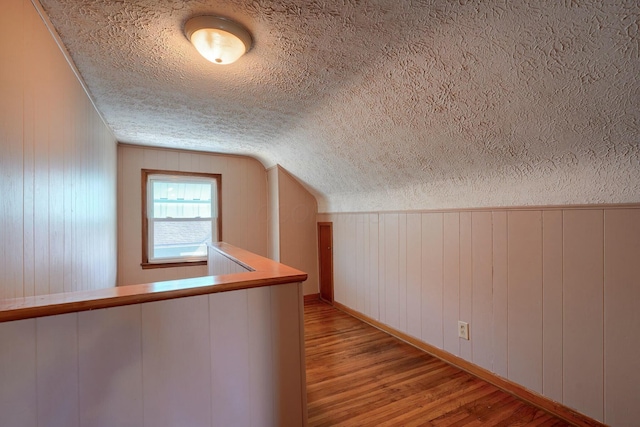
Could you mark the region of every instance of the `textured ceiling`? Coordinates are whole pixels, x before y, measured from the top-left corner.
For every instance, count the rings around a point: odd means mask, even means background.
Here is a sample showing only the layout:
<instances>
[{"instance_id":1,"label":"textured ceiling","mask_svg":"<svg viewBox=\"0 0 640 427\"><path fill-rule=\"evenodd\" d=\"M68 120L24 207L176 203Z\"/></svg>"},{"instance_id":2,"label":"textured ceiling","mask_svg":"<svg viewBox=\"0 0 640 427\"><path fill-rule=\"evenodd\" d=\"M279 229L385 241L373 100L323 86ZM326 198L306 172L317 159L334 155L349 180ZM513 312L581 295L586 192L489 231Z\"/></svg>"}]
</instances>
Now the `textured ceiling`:
<instances>
[{"instance_id":1,"label":"textured ceiling","mask_svg":"<svg viewBox=\"0 0 640 427\"><path fill-rule=\"evenodd\" d=\"M280 164L316 193L321 211L393 210L511 205L640 202L640 2L616 0L509 1L299 0L184 1L40 0L80 72L102 114L120 142L252 155L268 166ZM184 21L198 14L217 14L235 19L250 29L255 41L251 51L233 65L216 66L201 58L182 33Z\"/></svg>"}]
</instances>

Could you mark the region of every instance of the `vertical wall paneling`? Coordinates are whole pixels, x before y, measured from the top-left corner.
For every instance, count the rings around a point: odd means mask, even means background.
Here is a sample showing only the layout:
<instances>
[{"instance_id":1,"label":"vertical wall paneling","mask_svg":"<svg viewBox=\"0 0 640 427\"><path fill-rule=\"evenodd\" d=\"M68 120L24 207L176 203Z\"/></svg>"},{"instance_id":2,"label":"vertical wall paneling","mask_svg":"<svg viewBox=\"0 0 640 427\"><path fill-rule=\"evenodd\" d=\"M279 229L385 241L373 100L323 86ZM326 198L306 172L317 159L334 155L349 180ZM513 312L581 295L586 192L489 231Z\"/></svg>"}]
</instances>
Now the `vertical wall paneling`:
<instances>
[{"instance_id":1,"label":"vertical wall paneling","mask_svg":"<svg viewBox=\"0 0 640 427\"><path fill-rule=\"evenodd\" d=\"M304 372L304 360L300 358L303 353L300 346L304 345L299 339L301 332L299 328L303 325L300 310L302 306L302 296L298 291L298 283L270 286L271 295L272 330L271 334L273 341L272 352L274 365L274 387L273 391L276 402L275 406L277 425L292 427L300 426L303 412L307 413L303 405L306 401L299 389L305 383Z\"/></svg>"},{"instance_id":2,"label":"vertical wall paneling","mask_svg":"<svg viewBox=\"0 0 640 427\"><path fill-rule=\"evenodd\" d=\"M302 284L297 282L281 285L182 298L0 323L0 342L11 345L0 345L0 425L4 427L135 426L197 426L240 425L297 427L303 425L306 413Z\"/></svg>"},{"instance_id":3,"label":"vertical wall paneling","mask_svg":"<svg viewBox=\"0 0 640 427\"><path fill-rule=\"evenodd\" d=\"M278 167L273 167L267 170L268 202L268 249L267 256L274 261L280 262L280 231L279 226L280 222L279 213L279 187L278 183L279 179Z\"/></svg>"},{"instance_id":4,"label":"vertical wall paneling","mask_svg":"<svg viewBox=\"0 0 640 427\"><path fill-rule=\"evenodd\" d=\"M72 196L74 199L74 221L78 232L74 234L74 246L80 248L86 248L87 216L87 211L88 195L86 194L88 183L88 177L86 176L89 166L85 163L89 160L87 154L84 150L79 153L77 158L78 162L74 179L76 187L78 191ZM79 274L83 277L87 277L88 271L87 257L89 256L88 250L77 253L76 255L78 259L77 267ZM80 138L84 138L84 129L78 129L76 135ZM82 289L86 286L81 282L77 288ZM52 292L54 287L50 285L50 292ZM48 148L51 150L51 143ZM49 194L50 199L53 196Z\"/></svg>"},{"instance_id":5,"label":"vertical wall paneling","mask_svg":"<svg viewBox=\"0 0 640 427\"><path fill-rule=\"evenodd\" d=\"M239 158L232 157L227 160L230 167L228 171L228 175L230 182L229 188L235 183L235 189L230 192L233 201L233 205L223 203L223 219L236 218L240 221L225 222L228 226L228 230L224 237L224 241L242 248L247 247L247 243L248 237L247 232L250 227L248 222L249 214L249 199L259 195L249 195L250 184L247 182L248 170L247 161L243 161ZM225 180L223 176L223 187L225 184Z\"/></svg>"},{"instance_id":6,"label":"vertical wall paneling","mask_svg":"<svg viewBox=\"0 0 640 427\"><path fill-rule=\"evenodd\" d=\"M50 92L52 99L58 100L58 104L67 108L50 108L49 114L48 137L49 141L48 152L48 170L54 172L48 174L47 180L48 190L48 207L47 205L49 228L49 293L57 293L73 290L64 288L63 264L64 246L64 214L63 201L64 183L63 178L65 166L64 161L64 144L68 136L65 131L69 126L67 119L70 114L72 100L65 97L64 85L58 85L51 81ZM87 220L93 208L87 183L88 179L88 171L83 171L81 180L84 200L81 206L83 216L80 220L79 224L82 236L88 236ZM51 65L56 75L64 76L68 65L65 61L52 61ZM88 249L80 253L81 259L80 266L89 266L89 247L85 240L83 247ZM91 269L87 268L82 273L89 283L95 280ZM90 160L83 159L79 167L84 169ZM86 289L88 283L81 283L79 289Z\"/></svg>"},{"instance_id":7,"label":"vertical wall paneling","mask_svg":"<svg viewBox=\"0 0 640 427\"><path fill-rule=\"evenodd\" d=\"M144 414L144 424L150 426L203 425L211 425L211 365L208 305L208 295L196 297L176 299L142 304L142 335ZM171 401L174 405L166 405Z\"/></svg>"},{"instance_id":8,"label":"vertical wall paneling","mask_svg":"<svg viewBox=\"0 0 640 427\"><path fill-rule=\"evenodd\" d=\"M169 151L156 151L150 152L145 150L143 151L145 159L145 167L149 169L151 164L157 164L159 169L168 170L175 170L175 168L172 169L167 163L167 157L169 157ZM150 157L156 158L155 163L146 163L147 159L150 159ZM143 146L138 148L143 149Z\"/></svg>"},{"instance_id":9,"label":"vertical wall paneling","mask_svg":"<svg viewBox=\"0 0 640 427\"><path fill-rule=\"evenodd\" d=\"M83 149L79 149L74 159L77 163L72 172L72 178L74 190L75 190L71 196L72 202L72 221L74 224L74 229L72 233L72 246L75 248L85 248L85 244L86 222L85 218L87 211L85 207L86 199L86 182L85 175L87 168L85 164L87 157ZM82 277L86 277L87 273L87 261L88 251L74 253L75 260L74 273ZM80 148L85 141L86 135L86 130L79 126L74 133L75 139L77 139L76 148ZM48 139L48 129L42 129L46 134L41 137L47 139L47 149L46 154L48 163L48 156L51 149L51 143ZM48 183L40 188L46 192L48 199L53 196L49 194L48 181L48 176L42 181ZM85 288L85 283L80 282L72 285L73 289L81 289ZM55 83L48 82L44 92L49 92L49 97L53 96L49 88ZM46 262L48 267L47 278L51 269L50 258L47 253L48 258ZM48 292L55 292L56 283L50 284ZM51 250L50 245L48 245L47 251ZM54 171L48 170L49 174ZM41 240L36 236L37 241ZM49 233L48 227L46 232Z\"/></svg>"},{"instance_id":10,"label":"vertical wall paneling","mask_svg":"<svg viewBox=\"0 0 640 427\"><path fill-rule=\"evenodd\" d=\"M223 223L222 227L223 233L223 241L241 247L243 243L240 238L242 231L247 225L243 224L241 220L241 215L247 215L240 212L246 209L246 195L247 188L246 183L243 182L246 168L243 162L239 162L234 158L230 157L225 160L228 166L226 176L222 176L222 193L223 197L222 204L222 215ZM174 158L178 154L173 152L168 152L167 157ZM228 218L235 218L231 221L227 221Z\"/></svg>"},{"instance_id":11,"label":"vertical wall paneling","mask_svg":"<svg viewBox=\"0 0 640 427\"><path fill-rule=\"evenodd\" d=\"M38 67L30 65L34 58L29 57L24 72L25 82L24 86L23 109L23 143L22 147L23 165L23 296L33 296L36 292L35 272L36 268L36 244L34 230L36 217L34 188L36 171L35 166L35 106L36 95L39 91L37 87L40 75ZM39 55L44 47L40 45L34 37L34 28L37 24L38 17L30 14L24 20L24 34L23 45L25 51L36 51ZM0 120L6 118L4 108L0 114ZM3 87L0 92L4 101L6 91ZM71 229L70 222L66 220L65 224L67 229ZM0 256L4 259L2 246L0 243ZM65 251L71 251L71 245L65 245ZM5 241L2 235L3 231L0 231L0 242ZM4 166L0 166L1 171L7 170ZM0 286L0 299L2 296L2 286ZM68 173L69 168L66 168L64 173ZM70 192L66 189L65 196ZM3 59L2 64L8 64ZM10 68L3 65L3 69ZM11 39L6 39L11 43Z\"/></svg>"},{"instance_id":12,"label":"vertical wall paneling","mask_svg":"<svg viewBox=\"0 0 640 427\"><path fill-rule=\"evenodd\" d=\"M386 214L379 214L378 217L378 282L378 299L379 321L389 324L386 320L386 307L387 303L386 294L387 279L386 276L386 251L387 253L386 245L388 244L386 240Z\"/></svg>"},{"instance_id":13,"label":"vertical wall paneling","mask_svg":"<svg viewBox=\"0 0 640 427\"><path fill-rule=\"evenodd\" d=\"M240 214L241 221L249 226L243 227L239 230L239 235L236 241L239 247L248 248L250 247L251 233L253 226L250 219L257 213L254 209L254 204L253 202L259 193L252 193L255 188L254 183L250 183L251 170L253 166L248 163L250 162L243 161L241 166L242 174L241 178L242 188L241 198L243 198L240 210L232 213L232 215L236 215ZM263 189L261 196L264 197L263 206L266 206L266 194ZM265 180L259 184L266 187L266 180ZM235 157L232 161L236 162ZM257 215L255 220L258 221ZM263 170L264 175L264 167Z\"/></svg>"},{"instance_id":14,"label":"vertical wall paneling","mask_svg":"<svg viewBox=\"0 0 640 427\"><path fill-rule=\"evenodd\" d=\"M71 193L71 219L74 224L74 229L71 234L71 245L75 248L82 248L82 250L75 253L71 263L74 272L71 277L71 281L67 289L83 289L83 281L78 279L86 276L86 253L84 244L85 240L86 224L85 218L86 210L84 204L86 199L84 192L86 188L84 177L85 166L82 162L86 161L83 129L77 127L74 131L76 141L69 145L69 150L74 162L76 165L71 173L71 179L73 183L73 190ZM49 292L61 292L57 288L57 283L49 283ZM52 145L49 141L48 151L52 150ZM49 198L56 197L56 195L49 194ZM50 256L47 262L50 262L51 258Z\"/></svg>"},{"instance_id":15,"label":"vertical wall paneling","mask_svg":"<svg viewBox=\"0 0 640 427\"><path fill-rule=\"evenodd\" d=\"M49 117L51 108L52 88L53 83L51 73L34 80L35 88L40 91L40 95L35 97L34 102L35 106L34 113L25 127L33 127L35 148L34 165L34 184L33 188L34 196L34 239L41 244L35 245L35 257L38 261L35 273L35 295L43 295L51 292L50 280L49 231L49 217L48 213L50 196L49 191L49 176L53 171L49 167L50 140L49 135ZM40 60L42 65L51 71L54 54L54 47L52 41L47 40L42 32L35 32L34 37L35 41L45 44L38 51L42 56ZM79 167L75 167L74 184L80 185L81 177L78 173ZM81 228L81 221L75 216L71 218L77 231ZM79 246L76 241L72 241L72 246ZM38 27L34 21L34 30ZM35 10L30 13L35 15ZM35 61L31 65L37 65Z\"/></svg>"},{"instance_id":16,"label":"vertical wall paneling","mask_svg":"<svg viewBox=\"0 0 640 427\"><path fill-rule=\"evenodd\" d=\"M399 215L391 213L383 215L385 226L384 260L385 264L384 287L385 291L384 295L385 301L384 319L385 323L397 329L399 328L399 224Z\"/></svg>"},{"instance_id":17,"label":"vertical wall paneling","mask_svg":"<svg viewBox=\"0 0 640 427\"><path fill-rule=\"evenodd\" d=\"M0 51L0 62L4 64L15 63L15 56L13 48L16 44L8 35L22 24L22 11L21 2L14 1L5 3L3 12L0 16ZM0 91L3 95L0 99L0 140L3 144L9 140L11 131L10 125L12 117L10 112L12 108L20 99L18 90L11 90L13 76L17 74L8 66L1 66L0 71ZM9 239L10 208L4 199L0 203L0 242ZM4 272L8 272L6 254L4 253L10 249L0 244L0 269ZM0 298L13 297L14 289L3 286L0 289ZM10 162L9 157L2 155L0 159L0 170L8 170ZM9 189L2 184L1 190ZM8 275L4 274L5 280Z\"/></svg>"},{"instance_id":18,"label":"vertical wall paneling","mask_svg":"<svg viewBox=\"0 0 640 427\"><path fill-rule=\"evenodd\" d=\"M460 272L459 319L468 323L472 323L473 310L472 305L473 300L472 255L472 212L465 211L460 213L460 265L459 263ZM473 360L473 353L472 342L469 340L459 339L460 349L460 356L469 361Z\"/></svg>"},{"instance_id":19,"label":"vertical wall paneling","mask_svg":"<svg viewBox=\"0 0 640 427\"><path fill-rule=\"evenodd\" d=\"M344 278L347 269L348 255L346 254L345 231L345 215L338 215L333 218L333 256L334 278L334 300L341 303L345 303L344 294L345 296L345 289Z\"/></svg>"},{"instance_id":20,"label":"vertical wall paneling","mask_svg":"<svg viewBox=\"0 0 640 427\"><path fill-rule=\"evenodd\" d=\"M118 285L127 284L142 283L146 281L135 282L138 277L133 275L132 270L136 271L142 261L142 231L141 227L142 217L142 206L141 197L125 197L133 187L137 187L136 195L141 193L141 168L147 168L157 160L157 151L138 149L131 147L125 150L120 147L118 148L119 168L118 182L119 186L118 199L119 210L118 225L119 230L118 249L119 260L118 267ZM126 239L127 244L123 244Z\"/></svg>"},{"instance_id":21,"label":"vertical wall paneling","mask_svg":"<svg viewBox=\"0 0 640 427\"><path fill-rule=\"evenodd\" d=\"M356 243L355 239L356 235L356 231L355 226L352 221L354 217L351 215L345 215L342 219L342 227L343 233L342 240L344 247L342 254L344 258L343 262L344 272L342 276L342 282L344 302L350 306L355 306L356 302L354 297L356 285L355 280L355 253L354 251Z\"/></svg>"},{"instance_id":22,"label":"vertical wall paneling","mask_svg":"<svg viewBox=\"0 0 640 427\"><path fill-rule=\"evenodd\" d=\"M341 265L340 284L342 301L346 303L350 300L350 295L351 291L350 287L355 284L349 282L353 269L355 266L354 259L354 255L351 248L354 244L354 237L351 236L350 219L350 215L343 215L339 221L340 226L341 257Z\"/></svg>"},{"instance_id":23,"label":"vertical wall paneling","mask_svg":"<svg viewBox=\"0 0 640 427\"><path fill-rule=\"evenodd\" d=\"M332 222L332 228L333 234L332 238L333 244L332 253L333 275L333 287L334 285L333 294L334 300L340 301L339 296L341 290L339 285L340 281L340 276L343 272L341 266L343 258L341 255L342 249L341 238L339 232L341 228L341 223L340 216L327 215L326 217L319 219L328 222Z\"/></svg>"},{"instance_id":24,"label":"vertical wall paneling","mask_svg":"<svg viewBox=\"0 0 640 427\"><path fill-rule=\"evenodd\" d=\"M0 140L3 149L0 188L4 200L0 203L1 231L0 240L1 270L0 297L23 297L58 292L110 287L115 285L116 275L116 142L110 131L104 124L32 2L19 0L8 0L3 3L0 31L0 56L3 65L0 71Z\"/></svg>"},{"instance_id":25,"label":"vertical wall paneling","mask_svg":"<svg viewBox=\"0 0 640 427\"><path fill-rule=\"evenodd\" d=\"M443 336L443 306L444 302L443 287L443 249L444 245L443 236L443 213L423 213L421 217L421 263L422 267L421 282L421 336L424 341L442 349L444 345Z\"/></svg>"},{"instance_id":26,"label":"vertical wall paneling","mask_svg":"<svg viewBox=\"0 0 640 427\"><path fill-rule=\"evenodd\" d=\"M444 350L460 357L460 345L457 333L457 323L459 319L460 299L460 214L456 212L452 213L448 212L444 214L444 230L443 235L444 239L443 254L443 283L444 287L443 302L443 326Z\"/></svg>"},{"instance_id":27,"label":"vertical wall paneling","mask_svg":"<svg viewBox=\"0 0 640 427\"><path fill-rule=\"evenodd\" d=\"M140 305L126 306L78 313L79 385L80 425L98 427L120 426L125 427L138 427L143 425L142 379L141 312Z\"/></svg>"},{"instance_id":28,"label":"vertical wall paneling","mask_svg":"<svg viewBox=\"0 0 640 427\"><path fill-rule=\"evenodd\" d=\"M364 289L363 302L363 313L371 317L371 291L373 287L371 273L371 267L372 261L370 251L371 246L370 223L370 216L366 214L361 216L363 223L363 255L364 259L363 266L363 285Z\"/></svg>"},{"instance_id":29,"label":"vertical wall paneling","mask_svg":"<svg viewBox=\"0 0 640 427\"><path fill-rule=\"evenodd\" d=\"M164 160L165 168L168 170L180 170L180 165L179 156L180 152L175 153L171 153L167 152L163 160Z\"/></svg>"},{"instance_id":30,"label":"vertical wall paneling","mask_svg":"<svg viewBox=\"0 0 640 427\"><path fill-rule=\"evenodd\" d=\"M407 214L402 213L398 217L398 314L399 312L398 329L407 334L407 248Z\"/></svg>"},{"instance_id":31,"label":"vertical wall paneling","mask_svg":"<svg viewBox=\"0 0 640 427\"><path fill-rule=\"evenodd\" d=\"M364 313L365 311L365 297L366 287L364 269L365 261L364 228L365 218L359 214L354 219L356 229L355 246L354 256L355 258L355 282L354 282L356 298L355 299L356 304L355 307L359 312Z\"/></svg>"},{"instance_id":32,"label":"vertical wall paneling","mask_svg":"<svg viewBox=\"0 0 640 427\"><path fill-rule=\"evenodd\" d=\"M496 374L610 425L631 426L640 418L640 406L635 403L640 391L640 374L634 370L640 351L636 336L640 326L637 303L640 298L640 207L603 207L507 209L412 213L325 214L317 217L333 220L335 229L334 256L335 275L347 289L349 269L360 272L364 269L366 290L364 303L359 298L349 307L358 310L364 305L366 315L439 348L464 358ZM463 343L457 336L457 319L470 321L470 341ZM356 246L364 245L365 267L353 255ZM348 222L358 223L362 218L365 222L364 232L349 230Z\"/></svg>"},{"instance_id":33,"label":"vertical wall paneling","mask_svg":"<svg viewBox=\"0 0 640 427\"><path fill-rule=\"evenodd\" d=\"M271 311L271 289L262 287L248 290L247 300L249 329L249 375L251 387L249 397L249 410L251 422L255 426L264 420L274 420L275 400L273 396L274 384L273 356L271 336L271 326L272 322ZM266 399L267 395L272 398Z\"/></svg>"},{"instance_id":34,"label":"vertical wall paneling","mask_svg":"<svg viewBox=\"0 0 640 427\"><path fill-rule=\"evenodd\" d=\"M271 181L275 181L276 185L271 185L269 190L270 204L276 204L278 209L277 218L279 262L307 272L308 278L303 285L305 294L319 293L318 270L317 218L317 203L314 196L283 168L277 166L269 170ZM257 173L259 164L254 163L248 172L255 178L248 180L253 183L252 194L259 192L255 186L261 182ZM259 240L259 230L255 229L250 234L254 238L250 240ZM253 208L258 214L260 207L252 200ZM252 227L262 228L258 222ZM358 292L360 292L361 282L358 282ZM357 279L361 280L362 276L358 274ZM359 251L362 245L358 244ZM275 190L275 195L270 194ZM255 245L251 241L249 245ZM360 222L364 221L360 218Z\"/></svg>"},{"instance_id":35,"label":"vertical wall paneling","mask_svg":"<svg viewBox=\"0 0 640 427\"><path fill-rule=\"evenodd\" d=\"M370 280L369 285L369 303L368 314L373 318L380 321L379 306L379 267L380 263L379 254L379 214L369 214L369 250L370 266L369 276Z\"/></svg>"},{"instance_id":36,"label":"vertical wall paneling","mask_svg":"<svg viewBox=\"0 0 640 427\"><path fill-rule=\"evenodd\" d=\"M353 214L348 216L347 225L347 250L350 259L348 273L346 277L347 291L347 298L346 300L351 307L357 307L358 303L358 280L357 276L358 272L357 257L358 250L357 229L357 223L358 215Z\"/></svg>"},{"instance_id":37,"label":"vertical wall paneling","mask_svg":"<svg viewBox=\"0 0 640 427\"><path fill-rule=\"evenodd\" d=\"M243 265L239 263L219 252L211 246L207 246L207 275L213 276L229 274L244 273L250 270Z\"/></svg>"},{"instance_id":38,"label":"vertical wall paneling","mask_svg":"<svg viewBox=\"0 0 640 427\"><path fill-rule=\"evenodd\" d=\"M563 237L562 228L562 211L543 211L543 394L556 401L562 401L562 374L563 370L562 359L563 336L562 319L563 315L562 306L563 302L562 287L562 267L563 263L562 242Z\"/></svg>"},{"instance_id":39,"label":"vertical wall paneling","mask_svg":"<svg viewBox=\"0 0 640 427\"><path fill-rule=\"evenodd\" d=\"M4 427L35 427L37 423L37 412L33 409L37 407L36 374L36 319L28 319L14 322L0 323L0 340L3 350L0 354L0 377L2 385L0 389L0 424ZM8 347L5 343L12 343Z\"/></svg>"},{"instance_id":40,"label":"vertical wall paneling","mask_svg":"<svg viewBox=\"0 0 640 427\"><path fill-rule=\"evenodd\" d=\"M298 417L292 416L293 426L301 426L306 427L308 419L308 398L306 390L306 371L305 334L304 319L305 313L303 288L301 283L296 283L285 286L294 289L289 291L288 295L297 294L295 298L291 297L286 299L289 303L297 303L297 309L290 308L291 312L295 311L297 320L298 328L297 327L298 334L297 338L292 336L289 337L291 352L298 352L298 357L292 360L297 360L299 364L297 369L299 373L299 381L293 385L290 391L291 396L300 396L300 409ZM285 401L293 400L295 402L297 398L285 397ZM295 331L292 327L291 331Z\"/></svg>"},{"instance_id":41,"label":"vertical wall paneling","mask_svg":"<svg viewBox=\"0 0 640 427\"><path fill-rule=\"evenodd\" d=\"M24 112L23 108L24 97L23 93L26 57L23 47L25 33L23 27L28 18L28 8L23 8L21 0L12 0L3 4L0 32L0 58L2 65L0 69L0 87L2 95L0 102L0 141L2 148L1 164L2 178L0 182L0 189L2 196L0 207L1 244L4 249L2 253L2 282L0 297L14 297L23 296L23 231L23 168Z\"/></svg>"},{"instance_id":42,"label":"vertical wall paneling","mask_svg":"<svg viewBox=\"0 0 640 427\"><path fill-rule=\"evenodd\" d=\"M209 295L209 322L211 334L211 341L212 425L228 426L235 425L251 425L250 413L246 406L245 396L249 395L250 386L249 351L248 297L246 289L241 291L217 293Z\"/></svg>"},{"instance_id":43,"label":"vertical wall paneling","mask_svg":"<svg viewBox=\"0 0 640 427\"><path fill-rule=\"evenodd\" d=\"M508 378L536 392L542 393L542 222L541 211L509 211L508 217Z\"/></svg>"},{"instance_id":44,"label":"vertical wall paneling","mask_svg":"<svg viewBox=\"0 0 640 427\"><path fill-rule=\"evenodd\" d=\"M640 210L623 209L625 210L605 210L604 215L604 249L605 253L604 276L604 332L606 339L604 343L605 371L604 393L605 397L605 421L612 426L631 426L636 424L640 418L640 406L637 401L640 394L640 370L631 367L637 367L640 356L640 343L638 339L640 328L640 314L637 305L640 300L640 264L638 257L640 253Z\"/></svg>"},{"instance_id":45,"label":"vertical wall paneling","mask_svg":"<svg viewBox=\"0 0 640 427\"><path fill-rule=\"evenodd\" d=\"M422 274L422 217L420 213L410 213L406 215L406 316L407 328L406 333L420 340L422 336L422 325L421 310L422 294L421 290L422 284L421 278Z\"/></svg>"},{"instance_id":46,"label":"vertical wall paneling","mask_svg":"<svg viewBox=\"0 0 640 427\"><path fill-rule=\"evenodd\" d=\"M42 295L50 293L49 273L50 269L49 242L49 219L47 214L49 205L49 187L48 182L50 173L48 156L49 148L48 132L45 126L48 113L48 106L43 99L39 98L36 102L36 114L34 118L35 136L38 146L36 150L34 165L35 169L34 186L34 212L39 213L34 220L34 238L39 244L35 246L35 257L38 261L35 273L35 289L36 295ZM78 231L81 226L81 222L75 214L71 219ZM80 177L76 171L74 182L79 185ZM77 239L72 241L73 247L79 247ZM43 93L47 95L47 89L43 87ZM77 237L82 233L75 233ZM82 265L81 261L78 265Z\"/></svg>"},{"instance_id":47,"label":"vertical wall paneling","mask_svg":"<svg viewBox=\"0 0 640 427\"><path fill-rule=\"evenodd\" d=\"M178 170L181 171L187 171L194 170L194 166L192 163L192 153L188 152L179 152L178 155L178 165L179 163Z\"/></svg>"},{"instance_id":48,"label":"vertical wall paneling","mask_svg":"<svg viewBox=\"0 0 640 427\"><path fill-rule=\"evenodd\" d=\"M494 350L493 365L493 372L505 378L508 376L508 237L507 212L503 211L494 211L492 214L492 223L493 279L493 346Z\"/></svg>"},{"instance_id":49,"label":"vertical wall paneling","mask_svg":"<svg viewBox=\"0 0 640 427\"><path fill-rule=\"evenodd\" d=\"M253 197L249 196L251 203L249 215L247 219L251 226L248 236L247 249L254 253L266 256L268 249L268 199L267 178L264 166L259 162L253 159L249 161L250 165L247 178L251 185L250 190L250 194L260 194L260 196ZM313 224L310 231L308 226L306 231L311 233L315 241L316 232L315 219L316 208L311 218L306 219L306 224ZM317 271L311 271L310 274L317 274ZM313 261L317 264L317 255ZM315 197L312 200L315 207ZM317 253L317 248L311 250ZM314 279L317 284L317 277Z\"/></svg>"},{"instance_id":50,"label":"vertical wall paneling","mask_svg":"<svg viewBox=\"0 0 640 427\"><path fill-rule=\"evenodd\" d=\"M493 276L492 266L493 262L492 251L487 249L492 248L492 212L472 212L471 236L472 250L472 314L470 328L470 337L473 348L472 354L474 363L489 370L493 370L493 357L494 353L493 342L493 288L492 284Z\"/></svg>"},{"instance_id":51,"label":"vertical wall paneling","mask_svg":"<svg viewBox=\"0 0 640 427\"><path fill-rule=\"evenodd\" d=\"M250 185L249 194L260 194L260 196L253 197L249 196L250 203L247 220L250 225L247 235L246 249L254 253L266 255L268 239L267 203L268 195L266 188L267 183L265 170L262 164L256 161L251 161L248 166L247 179ZM304 232L295 242L294 246L299 247L302 240L315 242L316 234L315 216L317 211L317 205L314 197L296 181L294 185L300 188L304 195L304 203L299 202L294 211L294 224L303 227ZM304 259L304 263L309 263L312 257L313 266L317 266L317 245L311 245L300 252L300 257ZM317 267L313 270L306 267L301 270L306 271L313 280L309 280L308 284L315 284L317 290Z\"/></svg>"},{"instance_id":52,"label":"vertical wall paneling","mask_svg":"<svg viewBox=\"0 0 640 427\"><path fill-rule=\"evenodd\" d=\"M79 425L79 388L78 365L78 313L67 314L36 319L37 329L37 360L36 364L37 378L37 402L38 425L50 427L73 427Z\"/></svg>"},{"instance_id":53,"label":"vertical wall paneling","mask_svg":"<svg viewBox=\"0 0 640 427\"><path fill-rule=\"evenodd\" d=\"M604 291L603 286L603 257L604 235L602 210L566 210L563 214L563 229L564 233L563 260L563 367L564 371L563 394L563 402L573 408L580 408L581 412L599 420L603 420L604 411L603 402L604 373L603 368Z\"/></svg>"}]
</instances>

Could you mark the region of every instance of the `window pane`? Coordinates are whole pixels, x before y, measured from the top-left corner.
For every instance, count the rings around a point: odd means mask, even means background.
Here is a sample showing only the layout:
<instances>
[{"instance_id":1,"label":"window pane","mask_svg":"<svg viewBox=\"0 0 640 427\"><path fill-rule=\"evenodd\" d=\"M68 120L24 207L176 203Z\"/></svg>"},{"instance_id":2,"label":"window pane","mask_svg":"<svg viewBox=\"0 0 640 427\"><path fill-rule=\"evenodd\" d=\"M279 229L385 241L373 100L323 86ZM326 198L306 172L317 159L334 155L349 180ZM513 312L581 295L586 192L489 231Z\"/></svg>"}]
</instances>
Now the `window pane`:
<instances>
[{"instance_id":1,"label":"window pane","mask_svg":"<svg viewBox=\"0 0 640 427\"><path fill-rule=\"evenodd\" d=\"M153 239L154 245L152 258L202 257L207 255L207 243L211 241L211 235L212 225L211 220L177 221L172 221L154 221L153 226Z\"/></svg>"},{"instance_id":2,"label":"window pane","mask_svg":"<svg viewBox=\"0 0 640 427\"><path fill-rule=\"evenodd\" d=\"M180 172L162 171L143 171L146 185L145 203L146 209L147 245L143 250L143 263L152 264L175 263L206 260L207 244L212 241L218 241L220 222L218 216L219 203L217 191L220 184L220 174L188 174Z\"/></svg>"},{"instance_id":3,"label":"window pane","mask_svg":"<svg viewBox=\"0 0 640 427\"><path fill-rule=\"evenodd\" d=\"M212 205L211 200L212 188L212 184L199 182L194 183L154 181L153 182L153 218L212 218Z\"/></svg>"}]
</instances>

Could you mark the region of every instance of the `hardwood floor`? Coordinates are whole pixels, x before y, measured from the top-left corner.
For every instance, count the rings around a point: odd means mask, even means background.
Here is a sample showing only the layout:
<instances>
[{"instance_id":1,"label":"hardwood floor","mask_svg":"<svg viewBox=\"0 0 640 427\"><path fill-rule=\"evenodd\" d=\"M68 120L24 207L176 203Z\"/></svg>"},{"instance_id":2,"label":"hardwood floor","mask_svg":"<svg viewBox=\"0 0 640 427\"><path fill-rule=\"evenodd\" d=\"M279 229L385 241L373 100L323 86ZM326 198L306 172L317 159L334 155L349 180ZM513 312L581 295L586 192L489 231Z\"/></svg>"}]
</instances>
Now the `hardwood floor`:
<instances>
[{"instance_id":1,"label":"hardwood floor","mask_svg":"<svg viewBox=\"0 0 640 427\"><path fill-rule=\"evenodd\" d=\"M307 301L305 305L305 328L306 362L309 426L549 426L566 426L570 424L522 401L475 377L445 363L391 336L320 301Z\"/></svg>"}]
</instances>

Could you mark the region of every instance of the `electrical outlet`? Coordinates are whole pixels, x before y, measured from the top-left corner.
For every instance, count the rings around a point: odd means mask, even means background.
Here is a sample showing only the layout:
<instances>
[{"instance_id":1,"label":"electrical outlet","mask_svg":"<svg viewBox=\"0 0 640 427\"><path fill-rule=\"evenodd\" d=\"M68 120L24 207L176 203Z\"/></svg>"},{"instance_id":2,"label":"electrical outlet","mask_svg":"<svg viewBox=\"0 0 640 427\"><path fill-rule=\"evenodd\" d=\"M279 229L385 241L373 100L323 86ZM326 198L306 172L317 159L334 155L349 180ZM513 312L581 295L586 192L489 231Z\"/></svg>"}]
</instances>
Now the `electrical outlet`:
<instances>
[{"instance_id":1,"label":"electrical outlet","mask_svg":"<svg viewBox=\"0 0 640 427\"><path fill-rule=\"evenodd\" d=\"M469 326L468 322L458 321L458 337L466 340L469 340Z\"/></svg>"}]
</instances>

